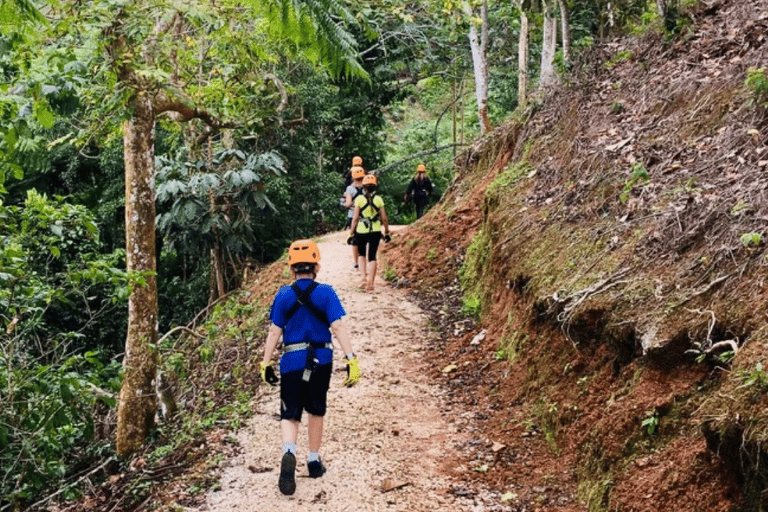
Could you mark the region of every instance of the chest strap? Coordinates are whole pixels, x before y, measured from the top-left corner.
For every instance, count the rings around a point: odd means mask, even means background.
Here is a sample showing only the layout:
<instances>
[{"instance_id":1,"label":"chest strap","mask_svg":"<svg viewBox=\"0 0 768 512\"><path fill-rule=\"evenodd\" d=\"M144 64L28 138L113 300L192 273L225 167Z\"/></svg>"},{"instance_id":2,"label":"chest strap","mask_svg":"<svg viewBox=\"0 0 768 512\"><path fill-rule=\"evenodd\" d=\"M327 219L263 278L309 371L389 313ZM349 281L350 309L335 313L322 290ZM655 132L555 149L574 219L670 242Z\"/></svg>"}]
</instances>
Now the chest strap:
<instances>
[{"instance_id":1,"label":"chest strap","mask_svg":"<svg viewBox=\"0 0 768 512\"><path fill-rule=\"evenodd\" d=\"M318 283L313 281L304 291L294 282L291 287L297 298L296 302L286 311L285 320L286 324L298 310L302 306L306 308L323 324L330 327L330 325L326 313L314 304L313 304L310 297L315 288L318 286Z\"/></svg>"}]
</instances>

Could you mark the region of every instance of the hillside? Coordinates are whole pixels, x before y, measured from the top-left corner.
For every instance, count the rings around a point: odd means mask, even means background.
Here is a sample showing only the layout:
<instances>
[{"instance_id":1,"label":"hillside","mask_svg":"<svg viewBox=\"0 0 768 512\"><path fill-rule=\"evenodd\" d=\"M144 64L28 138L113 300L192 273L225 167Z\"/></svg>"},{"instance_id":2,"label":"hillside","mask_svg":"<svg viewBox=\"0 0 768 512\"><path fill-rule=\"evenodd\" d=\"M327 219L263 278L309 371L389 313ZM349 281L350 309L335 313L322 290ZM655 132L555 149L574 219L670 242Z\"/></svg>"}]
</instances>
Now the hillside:
<instances>
[{"instance_id":1,"label":"hillside","mask_svg":"<svg viewBox=\"0 0 768 512\"><path fill-rule=\"evenodd\" d=\"M489 441L504 447L487 458L488 446L479 446L467 459L484 469L472 473L471 481L509 495L509 510L754 511L768 507L766 456L768 452L768 376L763 368L768 338L767 221L768 116L745 83L747 72L768 62L768 0L708 0L684 13L690 23L677 38L655 33L596 46L576 68L577 72L519 118L497 128L456 161L461 172L438 206L395 238L386 263L401 285L413 288L441 331L441 341L430 354L434 377L445 384L454 400L474 407L472 417L459 419L481 429ZM477 312L478 322L454 315ZM580 506L567 498L577 494Z\"/></svg>"}]
</instances>

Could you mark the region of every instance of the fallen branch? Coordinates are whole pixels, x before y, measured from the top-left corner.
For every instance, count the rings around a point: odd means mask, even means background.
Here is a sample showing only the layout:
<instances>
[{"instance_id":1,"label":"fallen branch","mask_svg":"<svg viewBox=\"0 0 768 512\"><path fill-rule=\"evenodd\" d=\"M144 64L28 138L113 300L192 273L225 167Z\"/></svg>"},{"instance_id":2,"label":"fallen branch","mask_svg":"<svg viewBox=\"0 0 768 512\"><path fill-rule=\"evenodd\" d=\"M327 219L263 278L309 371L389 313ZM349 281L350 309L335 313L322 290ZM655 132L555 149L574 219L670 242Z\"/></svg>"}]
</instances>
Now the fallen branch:
<instances>
[{"instance_id":1,"label":"fallen branch","mask_svg":"<svg viewBox=\"0 0 768 512\"><path fill-rule=\"evenodd\" d=\"M721 276L717 278L711 282L701 290L695 292L681 302L681 305L686 303L698 296L706 293L718 284L726 280L731 277L729 273L728 275Z\"/></svg>"},{"instance_id":2,"label":"fallen branch","mask_svg":"<svg viewBox=\"0 0 768 512\"><path fill-rule=\"evenodd\" d=\"M162 342L173 334L180 331L186 332L186 333L201 339L205 339L205 336L204 336L185 326L177 326L169 331L161 337L158 341L157 345L161 345Z\"/></svg>"},{"instance_id":3,"label":"fallen branch","mask_svg":"<svg viewBox=\"0 0 768 512\"><path fill-rule=\"evenodd\" d=\"M456 147L460 147L467 146L467 144L455 144L451 143L440 146L436 146L432 148L413 154L406 158L391 163L380 168L370 171L372 174L381 175L393 168L413 160L419 159L424 156L436 153L446 149L450 149Z\"/></svg>"},{"instance_id":4,"label":"fallen branch","mask_svg":"<svg viewBox=\"0 0 768 512\"><path fill-rule=\"evenodd\" d=\"M53 499L57 496L65 492L73 486L76 486L115 460L115 459L111 457L98 466L81 477L71 484L63 486L61 489L37 502L30 507L30 510L34 510Z\"/></svg>"}]
</instances>

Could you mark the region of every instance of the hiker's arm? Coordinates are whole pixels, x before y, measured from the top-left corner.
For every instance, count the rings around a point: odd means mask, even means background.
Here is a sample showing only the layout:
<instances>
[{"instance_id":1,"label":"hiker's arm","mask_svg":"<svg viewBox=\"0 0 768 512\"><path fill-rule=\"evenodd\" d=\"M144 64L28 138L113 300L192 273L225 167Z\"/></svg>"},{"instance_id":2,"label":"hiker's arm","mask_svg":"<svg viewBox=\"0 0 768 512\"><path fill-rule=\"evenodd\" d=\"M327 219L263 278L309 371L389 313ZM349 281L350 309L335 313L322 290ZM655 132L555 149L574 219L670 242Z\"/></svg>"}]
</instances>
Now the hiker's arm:
<instances>
[{"instance_id":1,"label":"hiker's arm","mask_svg":"<svg viewBox=\"0 0 768 512\"><path fill-rule=\"evenodd\" d=\"M352 206L353 206L351 194L347 193L345 193L344 196L344 207L349 208Z\"/></svg>"},{"instance_id":2,"label":"hiker's arm","mask_svg":"<svg viewBox=\"0 0 768 512\"><path fill-rule=\"evenodd\" d=\"M345 356L353 351L350 334L348 329L345 323L342 319L338 319L331 324L331 330L341 346L342 349Z\"/></svg>"},{"instance_id":3,"label":"hiker's arm","mask_svg":"<svg viewBox=\"0 0 768 512\"><path fill-rule=\"evenodd\" d=\"M354 235L359 220L360 212L361 211L359 206L355 204L355 210L353 216L353 218L351 224L351 233Z\"/></svg>"},{"instance_id":4,"label":"hiker's arm","mask_svg":"<svg viewBox=\"0 0 768 512\"><path fill-rule=\"evenodd\" d=\"M389 233L389 225L384 204L380 209L380 211L382 222L384 226L384 233L385 235Z\"/></svg>"},{"instance_id":5,"label":"hiker's arm","mask_svg":"<svg viewBox=\"0 0 768 512\"><path fill-rule=\"evenodd\" d=\"M272 323L269 328L265 344L265 351L263 361L263 363L267 364L271 361L273 353L278 343L283 331L282 329L273 323Z\"/></svg>"}]
</instances>

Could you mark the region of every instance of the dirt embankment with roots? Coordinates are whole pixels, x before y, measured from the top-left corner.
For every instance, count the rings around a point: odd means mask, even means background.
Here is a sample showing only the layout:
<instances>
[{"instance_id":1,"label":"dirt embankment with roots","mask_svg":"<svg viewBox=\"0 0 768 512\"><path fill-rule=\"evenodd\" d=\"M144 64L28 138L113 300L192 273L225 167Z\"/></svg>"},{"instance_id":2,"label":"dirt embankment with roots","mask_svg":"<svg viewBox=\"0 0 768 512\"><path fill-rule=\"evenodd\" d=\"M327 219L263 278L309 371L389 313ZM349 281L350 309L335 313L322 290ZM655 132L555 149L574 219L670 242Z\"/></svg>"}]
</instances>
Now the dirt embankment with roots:
<instances>
[{"instance_id":1,"label":"dirt embankment with roots","mask_svg":"<svg viewBox=\"0 0 768 512\"><path fill-rule=\"evenodd\" d=\"M433 377L446 385L448 399L472 407L471 421L497 443L494 459L472 474L472 483L501 491L509 498L506 510L589 511L756 511L768 508L768 376L765 372L768 335L768 228L768 115L759 95L744 83L750 70L768 63L768 2L763 0L701 2L681 12L679 37L654 34L599 45L583 59L570 81L522 116L497 129L460 157L461 174L436 209L397 237L386 263L402 284L418 289L421 303L441 329L441 344L434 353ZM462 310L477 314L478 324L464 322L446 312Z\"/></svg>"}]
</instances>

